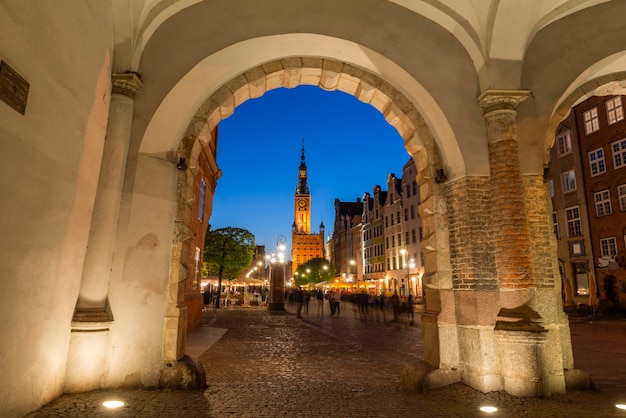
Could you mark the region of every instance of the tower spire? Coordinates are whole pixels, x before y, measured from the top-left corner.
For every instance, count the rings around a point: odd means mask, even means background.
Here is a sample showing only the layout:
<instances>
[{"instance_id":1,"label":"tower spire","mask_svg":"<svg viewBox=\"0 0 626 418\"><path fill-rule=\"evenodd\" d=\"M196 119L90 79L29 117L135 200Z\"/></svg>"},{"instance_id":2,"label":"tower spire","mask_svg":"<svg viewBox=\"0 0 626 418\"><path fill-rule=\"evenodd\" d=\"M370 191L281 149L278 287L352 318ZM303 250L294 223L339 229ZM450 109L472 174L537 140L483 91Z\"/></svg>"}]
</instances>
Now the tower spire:
<instances>
[{"instance_id":1,"label":"tower spire","mask_svg":"<svg viewBox=\"0 0 626 418\"><path fill-rule=\"evenodd\" d=\"M309 187L307 177L307 168L305 160L304 138L303 138L302 143L301 159L299 169L299 176L297 185L296 190L296 194L309 194Z\"/></svg>"}]
</instances>

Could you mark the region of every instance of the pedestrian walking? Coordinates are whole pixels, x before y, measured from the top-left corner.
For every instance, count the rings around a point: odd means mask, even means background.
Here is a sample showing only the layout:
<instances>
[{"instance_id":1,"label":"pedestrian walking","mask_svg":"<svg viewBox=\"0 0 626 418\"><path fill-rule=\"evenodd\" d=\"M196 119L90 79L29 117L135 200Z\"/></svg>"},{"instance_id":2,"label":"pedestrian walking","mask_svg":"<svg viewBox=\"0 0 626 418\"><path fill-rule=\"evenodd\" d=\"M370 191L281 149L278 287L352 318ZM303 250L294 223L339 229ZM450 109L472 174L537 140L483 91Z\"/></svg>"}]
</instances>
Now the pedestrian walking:
<instances>
[{"instance_id":1,"label":"pedestrian walking","mask_svg":"<svg viewBox=\"0 0 626 418\"><path fill-rule=\"evenodd\" d=\"M394 291L393 295L391 296L390 301L392 307L394 319L393 318L392 322L398 322L399 318L400 302L400 300L397 294L397 291Z\"/></svg>"},{"instance_id":2,"label":"pedestrian walking","mask_svg":"<svg viewBox=\"0 0 626 418\"><path fill-rule=\"evenodd\" d=\"M304 300L304 295L301 287L298 287L295 293L295 300L297 307L297 318L302 318L302 316L301 316Z\"/></svg>"},{"instance_id":3,"label":"pedestrian walking","mask_svg":"<svg viewBox=\"0 0 626 418\"><path fill-rule=\"evenodd\" d=\"M342 294L340 290L338 289L333 295L333 299L335 308L335 312L336 316L339 316L341 311L341 298Z\"/></svg>"},{"instance_id":4,"label":"pedestrian walking","mask_svg":"<svg viewBox=\"0 0 626 418\"><path fill-rule=\"evenodd\" d=\"M309 312L309 304L311 297L310 293L307 290L304 294L304 311L307 315Z\"/></svg>"},{"instance_id":5,"label":"pedestrian walking","mask_svg":"<svg viewBox=\"0 0 626 418\"><path fill-rule=\"evenodd\" d=\"M409 293L407 300L407 315L409 322L410 325L413 325L414 319L414 310L413 303L414 305L413 295Z\"/></svg>"},{"instance_id":6,"label":"pedestrian walking","mask_svg":"<svg viewBox=\"0 0 626 418\"><path fill-rule=\"evenodd\" d=\"M367 318L368 314L368 309L369 299L367 294L365 290L362 290L357 296L357 304L358 302L360 316L362 319Z\"/></svg>"},{"instance_id":7,"label":"pedestrian walking","mask_svg":"<svg viewBox=\"0 0 626 418\"><path fill-rule=\"evenodd\" d=\"M330 315L331 317L335 315L335 306L333 293L327 292L325 296L327 299L328 300L331 314Z\"/></svg>"},{"instance_id":8,"label":"pedestrian walking","mask_svg":"<svg viewBox=\"0 0 626 418\"><path fill-rule=\"evenodd\" d=\"M324 311L323 307L324 303L324 297L323 292L319 288L316 292L316 298L318 306L317 313L318 316L324 316Z\"/></svg>"}]
</instances>

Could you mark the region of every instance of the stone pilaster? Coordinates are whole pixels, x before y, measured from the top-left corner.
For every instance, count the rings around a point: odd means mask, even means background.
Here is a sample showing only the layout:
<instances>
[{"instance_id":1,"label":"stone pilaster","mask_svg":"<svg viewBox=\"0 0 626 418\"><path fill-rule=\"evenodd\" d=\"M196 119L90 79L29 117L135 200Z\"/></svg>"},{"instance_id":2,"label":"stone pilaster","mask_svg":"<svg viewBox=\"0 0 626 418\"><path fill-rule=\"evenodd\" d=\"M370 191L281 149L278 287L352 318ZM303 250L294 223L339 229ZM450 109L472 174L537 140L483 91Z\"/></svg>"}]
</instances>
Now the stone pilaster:
<instances>
[{"instance_id":1,"label":"stone pilaster","mask_svg":"<svg viewBox=\"0 0 626 418\"><path fill-rule=\"evenodd\" d=\"M91 321L90 317L96 315L99 320L112 319L110 312L106 312L106 299L117 227L121 197L127 158L134 107L134 96L142 84L135 73L113 74L112 81L112 96L97 193L94 205L88 247L86 254L80 291L74 321L82 322Z\"/></svg>"},{"instance_id":2,"label":"stone pilaster","mask_svg":"<svg viewBox=\"0 0 626 418\"><path fill-rule=\"evenodd\" d=\"M93 209L89 239L83 269L83 273L79 295L72 322L72 330L66 370L66 392L94 390L101 387L105 370L110 330L113 325L114 317L107 298L118 219L134 110L134 97L141 85L139 78L134 72L112 75L112 94L97 191Z\"/></svg>"},{"instance_id":3,"label":"stone pilaster","mask_svg":"<svg viewBox=\"0 0 626 418\"><path fill-rule=\"evenodd\" d=\"M516 124L516 106L528 97L528 91L514 90L490 90L482 94L478 99L479 103L484 110L486 124L490 166L492 199L492 229L494 237L497 273L500 287L513 289L532 288L537 284L533 268L530 244L530 236L525 205L525 196L520 166Z\"/></svg>"}]
</instances>

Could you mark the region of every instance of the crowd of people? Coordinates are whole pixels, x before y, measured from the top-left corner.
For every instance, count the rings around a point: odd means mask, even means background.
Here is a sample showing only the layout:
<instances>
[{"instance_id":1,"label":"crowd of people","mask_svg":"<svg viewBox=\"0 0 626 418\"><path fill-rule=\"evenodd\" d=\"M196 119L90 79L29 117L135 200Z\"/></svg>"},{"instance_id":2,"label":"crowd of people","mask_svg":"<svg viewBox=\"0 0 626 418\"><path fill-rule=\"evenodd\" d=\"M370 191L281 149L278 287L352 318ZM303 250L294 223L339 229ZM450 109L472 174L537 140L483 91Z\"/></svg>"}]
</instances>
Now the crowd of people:
<instances>
[{"instance_id":1,"label":"crowd of people","mask_svg":"<svg viewBox=\"0 0 626 418\"><path fill-rule=\"evenodd\" d=\"M415 300L413 296L401 297L395 291L390 297L386 297L384 294L374 295L363 292L347 292L340 289L318 289L310 291L300 287L287 291L286 298L288 308L295 309L297 318L302 318L302 314L309 314L309 306L314 298L317 309L316 316L325 316L325 305L328 305L329 317L338 317L341 315L342 303L352 303L358 311L359 315L364 319L382 312L384 318L384 309L391 309L393 316L392 322L398 322L402 314L406 314L408 321L412 324L414 320L414 308Z\"/></svg>"},{"instance_id":2,"label":"crowd of people","mask_svg":"<svg viewBox=\"0 0 626 418\"><path fill-rule=\"evenodd\" d=\"M308 315L311 303L315 305L317 316L329 316L335 318L340 316L342 311L342 304L351 303L362 319L373 317L386 319L385 309L391 310L393 317L390 322L399 322L401 315L406 314L408 320L412 325L414 318L414 308L415 300L412 294L402 298L396 291L389 296L384 294L374 295L363 291L357 292L342 290L338 288L332 289L316 289L310 290L299 287L286 290L285 300L287 307L295 310L297 318L302 318L303 314ZM233 304L249 304L253 306L264 306L268 300L269 288L261 286L250 286L245 289L241 288L231 288L227 286L221 293L220 303L223 307ZM204 305L212 305L217 299L217 290L209 291L204 291ZM248 301L243 299L247 295Z\"/></svg>"}]
</instances>

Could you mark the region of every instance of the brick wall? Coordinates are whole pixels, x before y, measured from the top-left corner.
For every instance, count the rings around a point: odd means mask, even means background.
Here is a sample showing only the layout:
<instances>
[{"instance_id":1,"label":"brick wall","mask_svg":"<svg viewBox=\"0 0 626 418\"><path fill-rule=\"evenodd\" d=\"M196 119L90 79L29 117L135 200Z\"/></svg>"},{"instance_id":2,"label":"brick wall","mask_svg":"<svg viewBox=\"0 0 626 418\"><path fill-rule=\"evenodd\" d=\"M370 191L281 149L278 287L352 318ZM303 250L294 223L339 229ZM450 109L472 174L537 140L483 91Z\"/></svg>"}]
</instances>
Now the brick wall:
<instances>
[{"instance_id":1,"label":"brick wall","mask_svg":"<svg viewBox=\"0 0 626 418\"><path fill-rule=\"evenodd\" d=\"M446 184L445 197L447 203L448 213L453 289L463 290L494 289L498 286L495 264L495 252L493 236L491 225L491 205L490 182L488 177L462 177Z\"/></svg>"}]
</instances>

